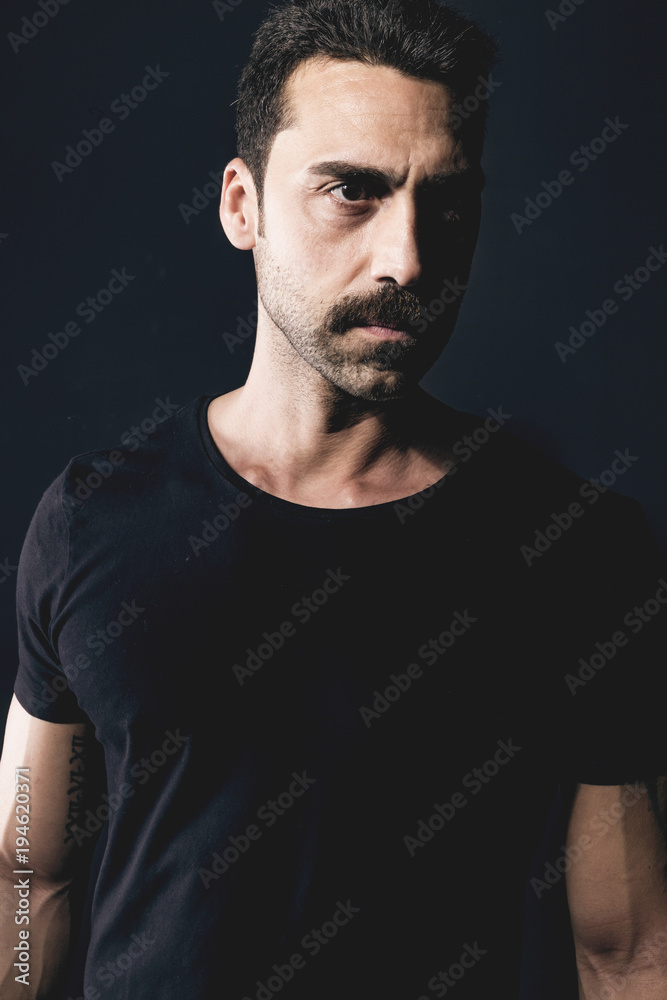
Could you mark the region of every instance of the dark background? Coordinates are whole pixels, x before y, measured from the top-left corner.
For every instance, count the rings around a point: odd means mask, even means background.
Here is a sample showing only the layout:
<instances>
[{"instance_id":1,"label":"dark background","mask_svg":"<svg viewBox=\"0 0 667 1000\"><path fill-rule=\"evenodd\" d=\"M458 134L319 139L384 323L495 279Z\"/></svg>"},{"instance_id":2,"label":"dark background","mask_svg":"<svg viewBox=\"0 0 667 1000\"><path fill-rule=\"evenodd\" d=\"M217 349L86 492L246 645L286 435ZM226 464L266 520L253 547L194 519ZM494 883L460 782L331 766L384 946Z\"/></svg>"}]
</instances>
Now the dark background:
<instances>
[{"instance_id":1,"label":"dark background","mask_svg":"<svg viewBox=\"0 0 667 1000\"><path fill-rule=\"evenodd\" d=\"M43 491L74 454L118 444L123 432L150 416L159 398L183 405L202 393L221 394L243 383L251 359L252 337L230 351L222 339L255 309L253 258L230 247L218 222L216 194L185 221L183 210L226 164L234 155L234 84L267 4L243 0L219 13L211 2L115 0L113 5L70 0L15 53L7 36L42 8L22 0L5 0L0 26L2 85L7 102L0 225L0 271L3 283L2 437L4 481L0 557L10 568L0 575L0 618L5 662L0 685L0 715L9 703L16 667L14 604L15 567L29 519ZM614 488L639 500L661 545L667 550L664 377L667 350L659 308L665 279L661 270L625 304L612 289L616 281L644 264L651 248L666 239L664 180L665 7L653 2L583 0L553 31L542 5L520 0L471 0L464 8L500 39L502 50L484 163L488 179L482 230L469 290L452 343L424 384L434 394L457 408L483 415L489 406L513 415L506 428L586 478L610 469L616 448L638 458ZM562 886L538 903L532 898L531 953L541 943L555 955L541 963L551 981L564 962L550 923L563 926ZM620 310L564 364L553 347L611 297ZM510 218L566 168L576 181L520 235ZM116 129L60 182L52 167L106 115ZM570 153L600 136L607 116L630 126L583 174L569 163ZM89 325L76 315L77 304L107 286L114 267L136 277ZM83 331L26 385L18 371L71 320ZM113 101L141 83L149 65L170 75L123 120L109 110ZM558 841L563 818L555 808L553 838ZM531 987L525 997L547 996Z\"/></svg>"}]
</instances>

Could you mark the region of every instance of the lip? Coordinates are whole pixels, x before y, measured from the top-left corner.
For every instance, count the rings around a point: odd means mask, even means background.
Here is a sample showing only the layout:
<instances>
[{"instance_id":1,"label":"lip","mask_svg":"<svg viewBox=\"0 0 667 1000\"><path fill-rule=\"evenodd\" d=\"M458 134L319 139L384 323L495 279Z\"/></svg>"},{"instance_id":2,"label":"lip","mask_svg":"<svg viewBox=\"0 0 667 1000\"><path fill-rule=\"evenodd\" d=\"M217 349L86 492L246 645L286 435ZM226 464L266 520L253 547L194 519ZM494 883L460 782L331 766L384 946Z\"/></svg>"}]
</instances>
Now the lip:
<instances>
[{"instance_id":1,"label":"lip","mask_svg":"<svg viewBox=\"0 0 667 1000\"><path fill-rule=\"evenodd\" d=\"M400 340L413 339L409 332L402 330L384 326L363 326L359 327L372 335L379 338L389 340Z\"/></svg>"}]
</instances>

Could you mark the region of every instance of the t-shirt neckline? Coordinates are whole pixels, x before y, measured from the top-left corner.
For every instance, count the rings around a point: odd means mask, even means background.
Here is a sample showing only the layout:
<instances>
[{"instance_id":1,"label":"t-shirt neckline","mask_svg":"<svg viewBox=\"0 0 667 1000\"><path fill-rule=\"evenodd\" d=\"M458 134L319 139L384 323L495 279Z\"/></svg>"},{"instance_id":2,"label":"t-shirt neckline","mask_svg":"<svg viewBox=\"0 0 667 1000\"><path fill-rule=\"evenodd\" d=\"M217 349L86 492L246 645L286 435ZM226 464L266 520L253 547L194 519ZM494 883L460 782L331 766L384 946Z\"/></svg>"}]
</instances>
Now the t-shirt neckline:
<instances>
[{"instance_id":1,"label":"t-shirt neckline","mask_svg":"<svg viewBox=\"0 0 667 1000\"><path fill-rule=\"evenodd\" d=\"M207 414L209 405L217 397L213 395L203 395L198 398L197 417L202 444L213 466L231 483L254 500L296 516L320 519L341 519L359 517L380 517L395 513L396 504L409 505L411 501L422 500L425 492L432 496L431 490L439 494L447 479L451 477L451 471L423 491L393 500L367 506L343 508L319 508L295 503L269 493L255 486L246 480L231 467L218 448L212 436L208 422Z\"/></svg>"}]
</instances>

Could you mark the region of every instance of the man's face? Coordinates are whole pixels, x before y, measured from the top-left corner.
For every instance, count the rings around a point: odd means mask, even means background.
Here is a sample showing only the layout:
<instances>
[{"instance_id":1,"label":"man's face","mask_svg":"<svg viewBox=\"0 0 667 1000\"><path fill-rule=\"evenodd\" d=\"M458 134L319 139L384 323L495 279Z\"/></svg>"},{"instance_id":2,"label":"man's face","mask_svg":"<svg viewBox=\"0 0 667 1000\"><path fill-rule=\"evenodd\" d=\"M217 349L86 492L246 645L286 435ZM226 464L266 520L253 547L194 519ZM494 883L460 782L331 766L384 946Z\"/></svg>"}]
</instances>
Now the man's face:
<instances>
[{"instance_id":1,"label":"man's face","mask_svg":"<svg viewBox=\"0 0 667 1000\"><path fill-rule=\"evenodd\" d=\"M296 368L305 363L344 392L370 401L398 398L415 386L438 357L451 334L461 300L460 286L466 282L478 233L481 181L479 163L469 161L446 120L452 97L441 84L408 77L389 67L370 67L355 61L316 59L301 64L287 83L288 95L299 124L276 135L266 173L261 228L254 251L259 298L271 322L269 328L293 356ZM441 300L427 320L422 311L435 299Z\"/></svg>"}]
</instances>

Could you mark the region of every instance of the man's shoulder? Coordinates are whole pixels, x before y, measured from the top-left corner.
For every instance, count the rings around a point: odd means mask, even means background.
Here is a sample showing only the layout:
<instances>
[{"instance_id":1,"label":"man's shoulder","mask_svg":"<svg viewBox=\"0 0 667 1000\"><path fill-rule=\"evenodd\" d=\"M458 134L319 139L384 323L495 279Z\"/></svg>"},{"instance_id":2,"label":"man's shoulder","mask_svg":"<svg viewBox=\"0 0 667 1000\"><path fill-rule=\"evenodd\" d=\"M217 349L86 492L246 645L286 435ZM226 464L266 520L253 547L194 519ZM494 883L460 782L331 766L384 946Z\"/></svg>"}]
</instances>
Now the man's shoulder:
<instances>
[{"instance_id":1,"label":"man's shoulder","mask_svg":"<svg viewBox=\"0 0 667 1000\"><path fill-rule=\"evenodd\" d=\"M66 515L94 507L96 513L101 515L107 506L111 507L119 501L126 503L154 494L177 480L187 463L193 461L197 451L192 446L198 433L197 414L204 397L198 397L183 406L172 403L170 397L158 400L150 415L123 433L116 444L74 455L42 496L42 504L59 504Z\"/></svg>"},{"instance_id":2,"label":"man's shoulder","mask_svg":"<svg viewBox=\"0 0 667 1000\"><path fill-rule=\"evenodd\" d=\"M462 472L461 483L468 482L470 492L484 504L492 503L518 519L542 512L559 515L566 514L573 508L575 517L582 511L595 508L595 520L612 522L617 518L635 520L640 514L640 505L636 501L576 472L550 453L546 444L542 446L527 439L529 432L524 426L512 421L512 415L502 407L487 409L485 417L455 410L456 437L452 449L458 472Z\"/></svg>"},{"instance_id":3,"label":"man's shoulder","mask_svg":"<svg viewBox=\"0 0 667 1000\"><path fill-rule=\"evenodd\" d=\"M512 415L502 406L487 409L484 415L455 410L449 410L453 415L453 442L451 450L457 465L463 467L469 464L481 478L493 478L496 485L506 490L526 490L538 492L542 489L553 489L559 486L565 490L579 489L587 481L537 445L532 443L522 436Z\"/></svg>"}]
</instances>

